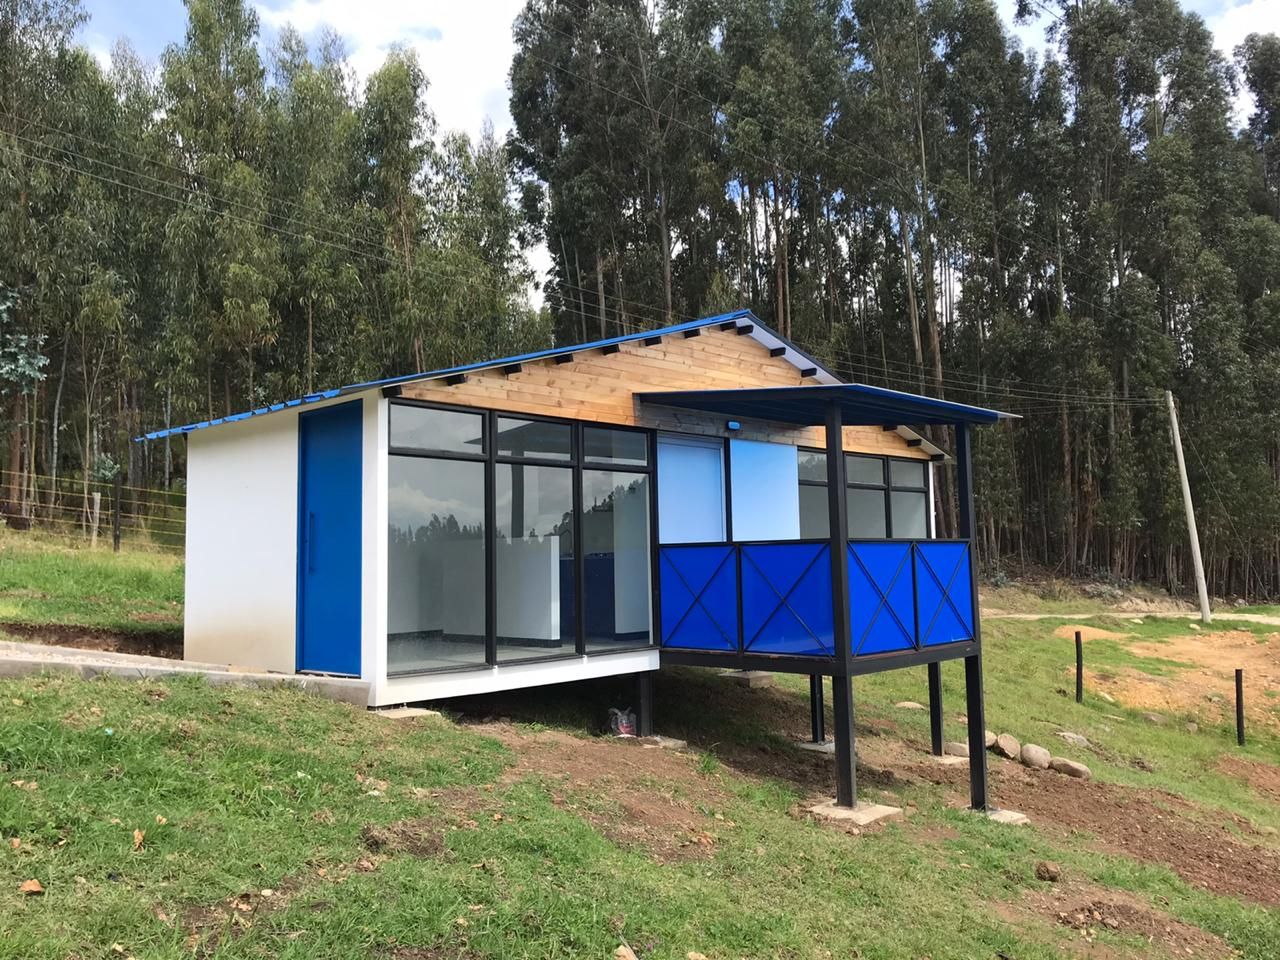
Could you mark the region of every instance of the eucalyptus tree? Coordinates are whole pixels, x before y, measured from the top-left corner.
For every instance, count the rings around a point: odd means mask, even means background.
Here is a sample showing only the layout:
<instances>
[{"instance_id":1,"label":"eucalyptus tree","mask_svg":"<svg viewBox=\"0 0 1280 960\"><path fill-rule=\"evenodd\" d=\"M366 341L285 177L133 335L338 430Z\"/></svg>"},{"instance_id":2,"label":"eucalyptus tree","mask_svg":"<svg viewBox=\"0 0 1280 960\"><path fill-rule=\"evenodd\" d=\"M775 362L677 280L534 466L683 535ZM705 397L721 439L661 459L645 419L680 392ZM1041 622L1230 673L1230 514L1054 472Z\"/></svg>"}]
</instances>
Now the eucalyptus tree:
<instances>
[{"instance_id":1,"label":"eucalyptus tree","mask_svg":"<svg viewBox=\"0 0 1280 960\"><path fill-rule=\"evenodd\" d=\"M267 131L264 113L264 71L256 44L258 25L256 13L241 0L188 0L188 24L184 41L165 50L162 60L163 124L184 173L176 209L166 225L166 257L175 268L169 301L174 323L187 328L170 339L179 348L172 360L182 368L187 386L203 373L208 411L214 412L215 381L220 378L222 411L261 401L254 388L254 352L275 342L280 319L271 302L282 279L278 234L269 227L269 198L272 186L263 173Z\"/></svg>"}]
</instances>

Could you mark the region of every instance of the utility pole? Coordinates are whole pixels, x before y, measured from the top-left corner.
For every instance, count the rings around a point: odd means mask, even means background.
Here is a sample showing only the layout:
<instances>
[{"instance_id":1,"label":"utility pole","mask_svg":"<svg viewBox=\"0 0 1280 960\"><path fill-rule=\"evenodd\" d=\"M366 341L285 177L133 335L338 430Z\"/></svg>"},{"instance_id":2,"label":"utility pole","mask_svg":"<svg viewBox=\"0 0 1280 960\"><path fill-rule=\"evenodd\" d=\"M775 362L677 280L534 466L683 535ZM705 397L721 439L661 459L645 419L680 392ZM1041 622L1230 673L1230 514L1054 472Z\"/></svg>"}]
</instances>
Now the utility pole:
<instances>
[{"instance_id":1,"label":"utility pole","mask_svg":"<svg viewBox=\"0 0 1280 960\"><path fill-rule=\"evenodd\" d=\"M1208 625L1212 620L1202 559L1190 488L1185 464L1175 403L1171 390L1166 390L1165 394L1169 413L1174 450L1179 474L1189 536L1202 622Z\"/></svg>"}]
</instances>

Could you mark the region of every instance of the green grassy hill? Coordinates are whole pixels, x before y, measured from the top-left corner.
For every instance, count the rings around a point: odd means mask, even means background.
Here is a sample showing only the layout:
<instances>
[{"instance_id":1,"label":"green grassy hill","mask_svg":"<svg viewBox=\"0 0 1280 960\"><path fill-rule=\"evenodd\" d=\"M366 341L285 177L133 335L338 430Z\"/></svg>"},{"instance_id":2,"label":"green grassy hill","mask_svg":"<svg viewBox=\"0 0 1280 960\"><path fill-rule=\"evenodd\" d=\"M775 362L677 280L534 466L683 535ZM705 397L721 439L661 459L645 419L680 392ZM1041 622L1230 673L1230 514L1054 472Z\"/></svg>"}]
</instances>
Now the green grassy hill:
<instances>
[{"instance_id":1,"label":"green grassy hill","mask_svg":"<svg viewBox=\"0 0 1280 960\"><path fill-rule=\"evenodd\" d=\"M1181 624L1123 616L1097 622L1126 638L1089 641L1090 685L1083 705L1066 696L1073 646L1054 634L1062 621L987 621L988 726L1088 763L1095 776L1088 783L990 758L993 798L1032 816L1030 827L1004 827L963 811L967 770L937 765L927 755L927 713L894 705L926 698L923 669L856 681L860 796L903 806L906 818L857 832L814 820L804 811L833 789L831 760L794 747L807 728L806 681L787 677L774 688L747 690L699 670L663 671L657 686L657 728L691 743L687 751L660 750L598 736L609 706L627 703L628 683L607 681L454 702L445 716L396 720L285 690L212 688L198 681L81 681L54 677L0 681L0 958L550 958L611 957L624 942L641 958L863 958L1244 957L1273 960L1280 934L1280 746L1268 724L1269 703L1252 704L1250 745L1239 750L1216 700L1199 709L1152 711L1102 696L1124 677L1176 691L1194 672L1188 661L1133 652L1172 641ZM172 611L181 574L173 563L82 554L13 553L0 542L2 618L132 627L134 614ZM948 739L964 739L962 670L944 666ZM1266 648L1276 627L1239 623L1231 635ZM41 579L28 597L17 568L29 562ZM1056 883L1036 878L1042 860L1061 867ZM1071 747L1056 732L1081 733L1091 746ZM33 879L43 894L20 892Z\"/></svg>"}]
</instances>

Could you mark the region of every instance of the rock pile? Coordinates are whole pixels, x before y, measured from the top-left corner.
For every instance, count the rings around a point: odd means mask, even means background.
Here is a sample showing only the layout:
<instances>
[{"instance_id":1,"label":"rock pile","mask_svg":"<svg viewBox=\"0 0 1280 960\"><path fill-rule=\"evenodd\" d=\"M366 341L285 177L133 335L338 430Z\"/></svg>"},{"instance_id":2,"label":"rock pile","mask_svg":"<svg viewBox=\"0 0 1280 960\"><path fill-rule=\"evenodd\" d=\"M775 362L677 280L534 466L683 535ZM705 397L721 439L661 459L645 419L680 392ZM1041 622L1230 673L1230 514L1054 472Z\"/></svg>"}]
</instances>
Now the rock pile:
<instances>
[{"instance_id":1,"label":"rock pile","mask_svg":"<svg viewBox=\"0 0 1280 960\"><path fill-rule=\"evenodd\" d=\"M1006 733L997 735L989 731L985 731L985 740L987 749L1001 757L1019 762L1030 769L1041 770L1052 770L1070 777L1088 780L1091 776L1091 772L1087 766L1082 763L1065 758L1053 756L1048 749L1032 743L1022 744L1013 735ZM1078 735L1061 735L1067 741L1077 745L1087 745L1088 741ZM1077 742L1077 736L1083 744Z\"/></svg>"}]
</instances>

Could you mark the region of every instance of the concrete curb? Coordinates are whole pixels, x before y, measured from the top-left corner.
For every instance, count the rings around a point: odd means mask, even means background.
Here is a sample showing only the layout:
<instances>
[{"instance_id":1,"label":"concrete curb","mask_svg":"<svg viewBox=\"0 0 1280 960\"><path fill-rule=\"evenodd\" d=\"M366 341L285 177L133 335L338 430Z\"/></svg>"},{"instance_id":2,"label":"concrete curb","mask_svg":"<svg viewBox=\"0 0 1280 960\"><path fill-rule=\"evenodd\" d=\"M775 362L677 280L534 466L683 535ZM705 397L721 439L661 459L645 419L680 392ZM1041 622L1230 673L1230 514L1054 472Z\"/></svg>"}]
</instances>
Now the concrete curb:
<instances>
[{"instance_id":1,"label":"concrete curb","mask_svg":"<svg viewBox=\"0 0 1280 960\"><path fill-rule=\"evenodd\" d=\"M0 648L0 677L17 678L45 674L58 674L90 679L101 676L138 680L183 676L200 676L213 685L236 685L268 688L278 686L293 687L321 697L362 707L368 707L370 685L366 681L348 678L235 671L225 666L168 661L161 658L102 653L75 649L26 644L4 643Z\"/></svg>"}]
</instances>

